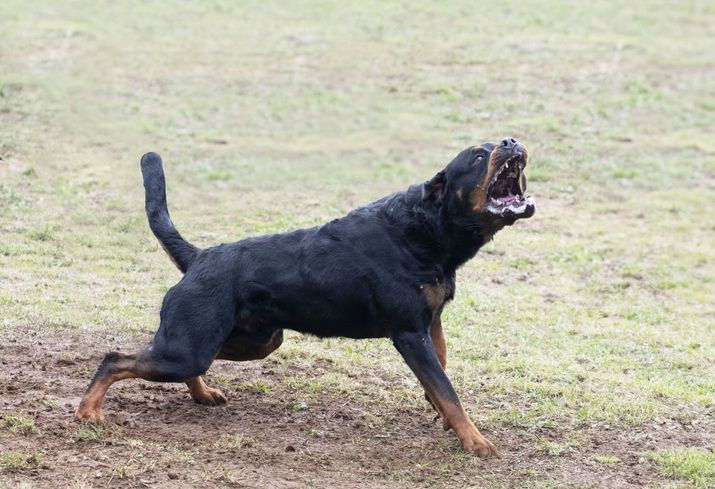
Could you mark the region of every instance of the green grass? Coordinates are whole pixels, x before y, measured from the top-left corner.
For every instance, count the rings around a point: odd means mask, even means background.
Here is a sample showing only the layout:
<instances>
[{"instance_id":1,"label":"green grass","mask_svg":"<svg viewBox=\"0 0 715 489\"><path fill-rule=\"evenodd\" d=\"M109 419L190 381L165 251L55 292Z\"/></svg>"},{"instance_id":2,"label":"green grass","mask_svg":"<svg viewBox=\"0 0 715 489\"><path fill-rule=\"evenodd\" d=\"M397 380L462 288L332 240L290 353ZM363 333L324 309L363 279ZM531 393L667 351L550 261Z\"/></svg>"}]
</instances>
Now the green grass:
<instances>
[{"instance_id":1,"label":"green grass","mask_svg":"<svg viewBox=\"0 0 715 489\"><path fill-rule=\"evenodd\" d=\"M476 8L471 2L344 3L212 2L99 4L81 0L64 9L49 1L5 0L0 11L0 327L29 325L146 332L156 329L161 297L180 277L146 227L138 159L152 149L164 156L172 218L186 238L202 247L255 235L314 225L342 215L354 207L431 177L465 146L513 134L530 148L529 191L537 200L537 215L499 233L458 275L457 295L444 314L451 379L479 425L518 430L587 430L594 425L643 430L665 418L685 422L711 416L715 376L715 223L710 209L715 196L714 75L711 46L715 9L711 3L695 1L674 8L671 2L487 2ZM282 383L217 377L219 384L258 394L288 393L287 408L327 395L375 403L378 411L425 407L419 388L388 341L321 340L291 333L270 360ZM562 455L581 448L562 439L536 448L542 453ZM366 372L391 381L376 386L356 378ZM327 360L330 368L311 368Z\"/></svg>"},{"instance_id":2,"label":"green grass","mask_svg":"<svg viewBox=\"0 0 715 489\"><path fill-rule=\"evenodd\" d=\"M597 455L593 457L593 460L601 464L608 466L612 466L620 464L621 460L617 457L612 455Z\"/></svg>"},{"instance_id":3,"label":"green grass","mask_svg":"<svg viewBox=\"0 0 715 489\"><path fill-rule=\"evenodd\" d=\"M666 476L684 480L692 483L697 487L713 487L715 484L715 450L708 450L689 448L677 448L666 451L648 454L648 457L657 467Z\"/></svg>"},{"instance_id":4,"label":"green grass","mask_svg":"<svg viewBox=\"0 0 715 489\"><path fill-rule=\"evenodd\" d=\"M240 391L247 391L258 394L268 394L271 390L271 385L262 380L258 379L248 382L240 382L235 384L234 388Z\"/></svg>"},{"instance_id":5,"label":"green grass","mask_svg":"<svg viewBox=\"0 0 715 489\"><path fill-rule=\"evenodd\" d=\"M33 470L42 465L42 459L37 453L33 453L29 456L15 451L0 452L0 472L6 472L10 473L15 472L20 472Z\"/></svg>"},{"instance_id":6,"label":"green grass","mask_svg":"<svg viewBox=\"0 0 715 489\"><path fill-rule=\"evenodd\" d=\"M256 445L256 441L254 437L243 435L223 435L220 439L216 441L215 446L217 448L224 448L235 449L250 448Z\"/></svg>"},{"instance_id":7,"label":"green grass","mask_svg":"<svg viewBox=\"0 0 715 489\"><path fill-rule=\"evenodd\" d=\"M97 442L102 440L105 434L104 428L100 425L94 424L83 424L78 427L73 437L76 442Z\"/></svg>"},{"instance_id":8,"label":"green grass","mask_svg":"<svg viewBox=\"0 0 715 489\"><path fill-rule=\"evenodd\" d=\"M0 428L3 428L11 433L26 434L37 432L35 425L34 419L21 415L9 414L5 413L0 420Z\"/></svg>"}]
</instances>

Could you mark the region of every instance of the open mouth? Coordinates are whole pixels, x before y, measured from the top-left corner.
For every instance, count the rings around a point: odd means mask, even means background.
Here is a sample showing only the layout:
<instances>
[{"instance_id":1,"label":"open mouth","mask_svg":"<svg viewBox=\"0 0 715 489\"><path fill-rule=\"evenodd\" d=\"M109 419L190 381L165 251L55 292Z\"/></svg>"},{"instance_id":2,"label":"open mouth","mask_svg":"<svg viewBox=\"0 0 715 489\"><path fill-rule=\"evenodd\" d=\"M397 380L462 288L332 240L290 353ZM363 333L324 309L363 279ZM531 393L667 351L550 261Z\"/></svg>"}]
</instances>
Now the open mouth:
<instances>
[{"instance_id":1,"label":"open mouth","mask_svg":"<svg viewBox=\"0 0 715 489\"><path fill-rule=\"evenodd\" d=\"M526 161L522 153L516 153L509 157L496 172L488 189L489 202L486 209L493 214L506 217L531 217L535 210L535 202L533 198L524 194L526 187L526 179L524 173Z\"/></svg>"}]
</instances>

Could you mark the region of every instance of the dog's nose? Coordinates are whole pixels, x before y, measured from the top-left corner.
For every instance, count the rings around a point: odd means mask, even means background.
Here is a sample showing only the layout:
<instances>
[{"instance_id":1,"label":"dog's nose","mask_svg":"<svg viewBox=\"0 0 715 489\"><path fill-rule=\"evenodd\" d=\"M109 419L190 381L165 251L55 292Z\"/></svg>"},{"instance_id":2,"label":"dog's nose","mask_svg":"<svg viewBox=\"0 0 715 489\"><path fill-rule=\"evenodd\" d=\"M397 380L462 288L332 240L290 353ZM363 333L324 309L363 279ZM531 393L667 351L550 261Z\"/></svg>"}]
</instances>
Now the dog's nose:
<instances>
[{"instance_id":1,"label":"dog's nose","mask_svg":"<svg viewBox=\"0 0 715 489\"><path fill-rule=\"evenodd\" d=\"M509 138L504 138L501 142L501 146L508 149L511 149L515 147L519 144L517 140L512 137L507 137Z\"/></svg>"}]
</instances>

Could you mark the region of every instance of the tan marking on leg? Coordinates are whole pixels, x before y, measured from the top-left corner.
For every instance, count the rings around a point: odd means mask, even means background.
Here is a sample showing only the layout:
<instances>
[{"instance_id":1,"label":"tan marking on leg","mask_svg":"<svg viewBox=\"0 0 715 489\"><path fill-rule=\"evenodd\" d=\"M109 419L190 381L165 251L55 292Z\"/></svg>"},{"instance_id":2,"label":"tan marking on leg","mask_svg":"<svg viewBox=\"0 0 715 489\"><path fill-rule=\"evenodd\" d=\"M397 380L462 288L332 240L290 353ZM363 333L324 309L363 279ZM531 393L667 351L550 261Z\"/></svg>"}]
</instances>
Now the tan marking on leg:
<instances>
[{"instance_id":1,"label":"tan marking on leg","mask_svg":"<svg viewBox=\"0 0 715 489\"><path fill-rule=\"evenodd\" d=\"M430 398L432 398L432 404L438 412L442 418L445 431L452 429L460 441L464 449L469 452L477 454L479 457L484 458L492 456L498 456L498 452L494 444L482 435L472 422L463 407L450 401L440 399L436 396L430 393Z\"/></svg>"},{"instance_id":2,"label":"tan marking on leg","mask_svg":"<svg viewBox=\"0 0 715 489\"><path fill-rule=\"evenodd\" d=\"M427 399L443 420L443 428L447 430L452 429L460 441L464 449L481 457L498 456L497 448L479 432L470 419L466 412L458 401L456 403L452 400L441 398L435 385L423 382ZM446 347L441 326L441 319L437 315L430 328L430 335L436 351L438 359L443 369L446 364Z\"/></svg>"},{"instance_id":3,"label":"tan marking on leg","mask_svg":"<svg viewBox=\"0 0 715 489\"><path fill-rule=\"evenodd\" d=\"M455 404L451 402L437 402L443 418L445 430L452 429L462 444L463 448L470 453L474 453L483 458L499 455L495 445L482 435L474 425L461 405Z\"/></svg>"},{"instance_id":4,"label":"tan marking on leg","mask_svg":"<svg viewBox=\"0 0 715 489\"><path fill-rule=\"evenodd\" d=\"M188 386L190 394L194 401L200 404L212 406L218 405L226 403L226 399L220 390L218 389L208 387L200 375L186 381L186 385Z\"/></svg>"},{"instance_id":5,"label":"tan marking on leg","mask_svg":"<svg viewBox=\"0 0 715 489\"><path fill-rule=\"evenodd\" d=\"M445 339L442 328L441 321L441 317L436 317L433 321L430 330L430 334L440 363L443 369L446 368L446 344Z\"/></svg>"},{"instance_id":6,"label":"tan marking on leg","mask_svg":"<svg viewBox=\"0 0 715 489\"><path fill-rule=\"evenodd\" d=\"M438 359L443 369L446 369L446 345L441 323L441 317L437 316L433 320L430 330L431 338L435 348ZM439 412L435 406L427 392L425 390L425 398L432 406L439 415Z\"/></svg>"},{"instance_id":7,"label":"tan marking on leg","mask_svg":"<svg viewBox=\"0 0 715 489\"><path fill-rule=\"evenodd\" d=\"M82 399L75 413L75 418L100 423L105 419L101 409L104 397L110 385L120 380L138 377L132 372L127 370L97 380L91 384Z\"/></svg>"}]
</instances>

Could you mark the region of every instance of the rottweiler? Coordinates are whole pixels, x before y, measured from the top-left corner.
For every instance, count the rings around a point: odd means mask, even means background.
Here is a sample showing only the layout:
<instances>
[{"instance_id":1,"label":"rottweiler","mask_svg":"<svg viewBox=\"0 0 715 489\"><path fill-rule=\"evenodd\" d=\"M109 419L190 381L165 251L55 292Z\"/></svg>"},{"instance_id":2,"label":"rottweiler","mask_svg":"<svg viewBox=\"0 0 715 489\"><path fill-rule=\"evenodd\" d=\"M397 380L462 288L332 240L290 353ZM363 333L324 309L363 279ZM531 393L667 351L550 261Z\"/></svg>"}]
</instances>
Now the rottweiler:
<instances>
[{"instance_id":1,"label":"rottweiler","mask_svg":"<svg viewBox=\"0 0 715 489\"><path fill-rule=\"evenodd\" d=\"M373 338L388 337L423 386L427 398L442 419L444 430L452 429L466 451L485 457L498 454L494 445L479 433L462 406L445 372L446 348L440 317L445 304L454 298L456 271L501 229L535 213L535 200L525 194L526 182L524 172L528 159L527 149L512 137L497 143L486 143L465 149L431 179L371 203L323 225L285 233L254 237L201 250L183 239L170 219L167 207L165 177L160 156L149 152L141 158L146 211L150 228L184 277L166 293L161 307L159 328L149 346L135 354L109 352L102 360L76 412L76 418L102 422L101 404L109 386L120 379L137 378L159 382L185 382L194 401L210 406L227 402L221 391L207 386L202 377L215 359L238 361L262 359L281 346L284 328L324 337Z\"/></svg>"}]
</instances>

